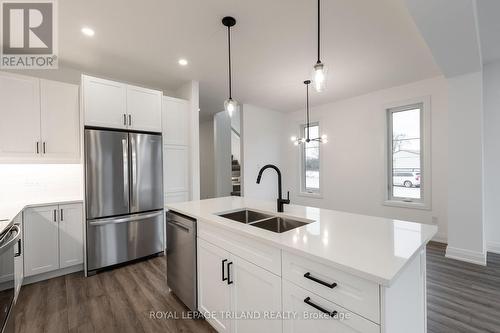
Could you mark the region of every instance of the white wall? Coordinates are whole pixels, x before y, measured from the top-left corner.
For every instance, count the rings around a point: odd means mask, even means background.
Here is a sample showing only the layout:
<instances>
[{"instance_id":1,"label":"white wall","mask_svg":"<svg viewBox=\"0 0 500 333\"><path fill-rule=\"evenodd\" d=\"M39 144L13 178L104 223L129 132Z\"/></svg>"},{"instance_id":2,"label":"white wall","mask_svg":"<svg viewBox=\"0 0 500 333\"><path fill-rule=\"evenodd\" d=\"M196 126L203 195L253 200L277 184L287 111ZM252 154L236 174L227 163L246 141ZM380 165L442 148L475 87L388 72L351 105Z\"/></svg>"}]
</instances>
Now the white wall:
<instances>
[{"instance_id":1,"label":"white wall","mask_svg":"<svg viewBox=\"0 0 500 333\"><path fill-rule=\"evenodd\" d=\"M484 66L483 71L484 113L484 166L485 176L484 181L485 189L485 232L488 251L500 253L500 61Z\"/></svg>"},{"instance_id":2,"label":"white wall","mask_svg":"<svg viewBox=\"0 0 500 333\"><path fill-rule=\"evenodd\" d=\"M285 114L275 111L247 104L242 105L242 135L243 147L242 151L243 169L243 196L248 197L276 200L277 196L277 176L275 170L266 170L262 177L261 184L256 184L257 175L261 167L267 164L274 164L283 171L285 167L283 163L283 152L282 150L284 143L288 141L283 127L286 118ZM282 189L286 193L286 186Z\"/></svg>"},{"instance_id":3,"label":"white wall","mask_svg":"<svg viewBox=\"0 0 500 333\"><path fill-rule=\"evenodd\" d=\"M295 111L286 122L290 124L281 137L286 139L283 149L286 155L286 184L291 190L291 199L293 203L370 215L401 219L431 224L436 222L439 227L439 238L446 241L447 227L447 173L448 169L447 150L447 87L445 78L440 77L379 91L353 98L311 108L311 121L319 121L321 133L328 135L329 142L321 146L322 198L315 198L300 196L300 159L299 148L293 145L287 138L299 134L299 125L305 122L305 110ZM391 207L384 205L386 183L386 133L387 129L385 105L393 103L430 95L431 105L432 195L431 210L427 210ZM314 104L314 93L310 99Z\"/></svg>"},{"instance_id":4,"label":"white wall","mask_svg":"<svg viewBox=\"0 0 500 333\"><path fill-rule=\"evenodd\" d=\"M39 201L46 193L50 193L51 198L78 198L83 199L83 180L82 176L83 170L83 165L79 164L0 164L0 203L5 202L14 202L20 200L27 201L34 200Z\"/></svg>"},{"instance_id":5,"label":"white wall","mask_svg":"<svg viewBox=\"0 0 500 333\"><path fill-rule=\"evenodd\" d=\"M449 97L448 127L449 127L448 210L449 222L447 256L485 265L486 260L483 225L483 104L482 73L478 72L459 76L448 79Z\"/></svg>"},{"instance_id":6,"label":"white wall","mask_svg":"<svg viewBox=\"0 0 500 333\"><path fill-rule=\"evenodd\" d=\"M215 175L214 162L214 125L213 118L209 120L200 123L200 161L200 199L206 199L215 197Z\"/></svg>"},{"instance_id":7,"label":"white wall","mask_svg":"<svg viewBox=\"0 0 500 333\"><path fill-rule=\"evenodd\" d=\"M232 191L232 180L231 157L231 119L226 111L221 111L214 115L214 148L215 170L215 196L218 197L230 196Z\"/></svg>"}]
</instances>

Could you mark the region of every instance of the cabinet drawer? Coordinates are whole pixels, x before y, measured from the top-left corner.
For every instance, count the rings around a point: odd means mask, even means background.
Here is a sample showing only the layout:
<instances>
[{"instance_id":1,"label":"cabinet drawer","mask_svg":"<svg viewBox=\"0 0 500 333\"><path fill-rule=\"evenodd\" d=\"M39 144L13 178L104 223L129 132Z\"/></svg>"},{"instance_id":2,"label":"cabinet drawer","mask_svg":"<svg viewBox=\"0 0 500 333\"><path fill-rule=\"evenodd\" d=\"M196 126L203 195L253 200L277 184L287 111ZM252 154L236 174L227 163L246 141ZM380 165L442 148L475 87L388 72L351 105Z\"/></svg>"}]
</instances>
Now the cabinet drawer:
<instances>
[{"instance_id":1,"label":"cabinet drawer","mask_svg":"<svg viewBox=\"0 0 500 333\"><path fill-rule=\"evenodd\" d=\"M380 333L380 326L334 303L329 301L283 279L283 309L285 314L290 313L297 316L284 320L284 332L293 333L313 332L316 333L328 333L332 332L341 333ZM332 317L324 312L332 313L334 311L338 312Z\"/></svg>"},{"instance_id":2,"label":"cabinet drawer","mask_svg":"<svg viewBox=\"0 0 500 333\"><path fill-rule=\"evenodd\" d=\"M198 237L199 237L228 251L248 261L273 273L281 277L281 250L261 242L250 239L249 238L206 223L197 223L198 230Z\"/></svg>"},{"instance_id":3,"label":"cabinet drawer","mask_svg":"<svg viewBox=\"0 0 500 333\"><path fill-rule=\"evenodd\" d=\"M282 272L284 278L310 291L344 307L376 323L380 323L379 292L379 285L328 266L284 251L283 253Z\"/></svg>"}]
</instances>

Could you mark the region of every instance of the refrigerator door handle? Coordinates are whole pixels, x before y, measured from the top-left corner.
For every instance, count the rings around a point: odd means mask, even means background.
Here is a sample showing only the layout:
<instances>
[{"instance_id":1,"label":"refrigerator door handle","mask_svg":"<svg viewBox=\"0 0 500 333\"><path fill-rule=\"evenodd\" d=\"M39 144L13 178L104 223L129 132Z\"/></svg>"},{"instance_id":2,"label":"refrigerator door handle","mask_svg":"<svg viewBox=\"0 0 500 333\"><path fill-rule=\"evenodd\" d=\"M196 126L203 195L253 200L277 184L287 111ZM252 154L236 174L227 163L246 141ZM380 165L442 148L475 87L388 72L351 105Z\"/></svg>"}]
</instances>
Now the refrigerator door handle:
<instances>
[{"instance_id":1,"label":"refrigerator door handle","mask_svg":"<svg viewBox=\"0 0 500 333\"><path fill-rule=\"evenodd\" d=\"M124 182L123 187L125 203L127 206L129 199L129 174L128 167L129 169L128 163L129 165L128 158L128 140L126 139L122 139L122 143L123 163L123 180Z\"/></svg>"},{"instance_id":2,"label":"refrigerator door handle","mask_svg":"<svg viewBox=\"0 0 500 333\"><path fill-rule=\"evenodd\" d=\"M131 192L130 205L131 211L138 211L137 197L135 196L137 187L137 144L136 140L134 136L129 136L130 144L130 149L131 167L130 165L131 171L130 175L131 183Z\"/></svg>"},{"instance_id":3,"label":"refrigerator door handle","mask_svg":"<svg viewBox=\"0 0 500 333\"><path fill-rule=\"evenodd\" d=\"M159 216L163 214L163 211L156 211L158 212L145 213L122 217L106 218L89 221L89 226L100 226L110 224L114 224L131 222L144 219L153 218Z\"/></svg>"}]
</instances>

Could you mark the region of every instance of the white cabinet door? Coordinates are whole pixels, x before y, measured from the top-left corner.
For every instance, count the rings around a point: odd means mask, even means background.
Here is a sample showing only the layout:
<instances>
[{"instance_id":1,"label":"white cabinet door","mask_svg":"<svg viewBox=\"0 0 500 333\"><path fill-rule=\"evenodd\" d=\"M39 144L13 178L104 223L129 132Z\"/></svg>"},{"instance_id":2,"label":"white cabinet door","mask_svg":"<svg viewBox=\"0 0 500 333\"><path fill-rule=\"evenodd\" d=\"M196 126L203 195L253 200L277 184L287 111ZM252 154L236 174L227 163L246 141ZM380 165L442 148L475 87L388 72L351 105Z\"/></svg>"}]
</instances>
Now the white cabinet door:
<instances>
[{"instance_id":1,"label":"white cabinet door","mask_svg":"<svg viewBox=\"0 0 500 333\"><path fill-rule=\"evenodd\" d=\"M287 280L283 280L283 309L284 313L294 313L298 316L283 322L283 332L292 333L314 332L315 333L329 333L333 332L340 333L380 333L380 326L342 307L302 288L295 285ZM332 312L337 311L333 316L329 315L334 313Z\"/></svg>"},{"instance_id":2,"label":"white cabinet door","mask_svg":"<svg viewBox=\"0 0 500 333\"><path fill-rule=\"evenodd\" d=\"M74 204L59 205L59 265L61 269L83 263L83 219L82 204L78 203Z\"/></svg>"},{"instance_id":3,"label":"white cabinet door","mask_svg":"<svg viewBox=\"0 0 500 333\"><path fill-rule=\"evenodd\" d=\"M0 73L0 159L4 160L9 159L19 160L36 158L37 154L37 143L39 153L40 151L40 95L39 80L34 78L6 73Z\"/></svg>"},{"instance_id":4,"label":"white cabinet door","mask_svg":"<svg viewBox=\"0 0 500 333\"><path fill-rule=\"evenodd\" d=\"M80 158L79 127L80 129L79 108L79 90L78 86L54 81L40 80L41 102L41 127L42 149L42 156L47 159L62 161L73 161L78 162Z\"/></svg>"},{"instance_id":5,"label":"white cabinet door","mask_svg":"<svg viewBox=\"0 0 500 333\"><path fill-rule=\"evenodd\" d=\"M166 193L175 192L185 192L189 190L189 157L188 155L189 151L187 146L172 146L168 145L163 148L164 178L164 190Z\"/></svg>"},{"instance_id":6,"label":"white cabinet door","mask_svg":"<svg viewBox=\"0 0 500 333\"><path fill-rule=\"evenodd\" d=\"M30 208L24 211L24 224L25 276L30 276L55 270L59 268L58 217L57 219L58 206L46 206L44 207Z\"/></svg>"},{"instance_id":7,"label":"white cabinet door","mask_svg":"<svg viewBox=\"0 0 500 333\"><path fill-rule=\"evenodd\" d=\"M165 204L171 203L175 203L184 202L189 200L189 193L187 192L174 192L172 193L166 193L164 194L165 198Z\"/></svg>"},{"instance_id":8,"label":"white cabinet door","mask_svg":"<svg viewBox=\"0 0 500 333\"><path fill-rule=\"evenodd\" d=\"M197 244L198 298L198 311L217 314L206 319L219 333L226 332L231 332L231 323L230 319L220 316L221 312L228 312L231 308L231 286L228 282L223 280L223 274L227 278L227 270L224 268L230 259L230 253L203 240L198 237Z\"/></svg>"},{"instance_id":9,"label":"white cabinet door","mask_svg":"<svg viewBox=\"0 0 500 333\"><path fill-rule=\"evenodd\" d=\"M230 268L231 279L233 280L232 299L232 313L256 313L260 315L259 320L251 319L235 319L232 323L232 331L235 333L267 333L282 332L282 320L268 319L264 318L266 313L273 314L281 313L282 309L281 294L281 278L278 276L243 259L233 255L231 259L233 263Z\"/></svg>"},{"instance_id":10,"label":"white cabinet door","mask_svg":"<svg viewBox=\"0 0 500 333\"><path fill-rule=\"evenodd\" d=\"M164 97L163 100L162 123L164 144L173 145L189 145L189 102L186 100Z\"/></svg>"},{"instance_id":11,"label":"white cabinet door","mask_svg":"<svg viewBox=\"0 0 500 333\"><path fill-rule=\"evenodd\" d=\"M127 110L126 85L122 83L92 77L84 75L82 76L84 113L85 125L114 128L127 128L127 118L126 120Z\"/></svg>"},{"instance_id":12,"label":"white cabinet door","mask_svg":"<svg viewBox=\"0 0 500 333\"><path fill-rule=\"evenodd\" d=\"M161 132L162 128L161 124L162 118L162 92L154 90L128 85L127 88L127 105L128 117L127 121L130 129L156 132Z\"/></svg>"}]
</instances>

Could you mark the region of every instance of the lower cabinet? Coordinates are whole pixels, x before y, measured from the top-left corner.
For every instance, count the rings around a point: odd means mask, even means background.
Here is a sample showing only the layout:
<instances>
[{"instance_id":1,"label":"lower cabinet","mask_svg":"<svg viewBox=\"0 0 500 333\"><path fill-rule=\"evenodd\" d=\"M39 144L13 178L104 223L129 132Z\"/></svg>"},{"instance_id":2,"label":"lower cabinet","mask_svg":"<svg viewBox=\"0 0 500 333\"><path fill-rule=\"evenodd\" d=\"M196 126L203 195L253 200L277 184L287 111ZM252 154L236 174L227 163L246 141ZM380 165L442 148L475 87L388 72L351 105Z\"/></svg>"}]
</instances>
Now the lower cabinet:
<instances>
[{"instance_id":1,"label":"lower cabinet","mask_svg":"<svg viewBox=\"0 0 500 333\"><path fill-rule=\"evenodd\" d=\"M380 333L380 326L323 298L283 279L283 309L284 313L293 313L297 316L283 321L284 328L282 332L293 333L313 332L316 333L328 333L332 332L341 333Z\"/></svg>"},{"instance_id":2,"label":"lower cabinet","mask_svg":"<svg viewBox=\"0 0 500 333\"><path fill-rule=\"evenodd\" d=\"M207 319L218 332L235 332L242 333L249 332L282 332L282 321L269 318L274 314L281 314L281 281L280 277L202 239L198 238L198 310L206 314Z\"/></svg>"},{"instance_id":3,"label":"lower cabinet","mask_svg":"<svg viewBox=\"0 0 500 333\"><path fill-rule=\"evenodd\" d=\"M48 272L67 267L83 263L83 220L82 203L75 204L57 205L29 208L24 213L24 271L26 277Z\"/></svg>"}]
</instances>

